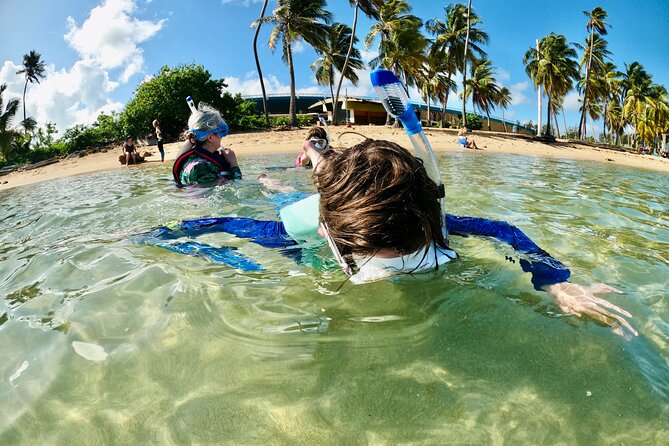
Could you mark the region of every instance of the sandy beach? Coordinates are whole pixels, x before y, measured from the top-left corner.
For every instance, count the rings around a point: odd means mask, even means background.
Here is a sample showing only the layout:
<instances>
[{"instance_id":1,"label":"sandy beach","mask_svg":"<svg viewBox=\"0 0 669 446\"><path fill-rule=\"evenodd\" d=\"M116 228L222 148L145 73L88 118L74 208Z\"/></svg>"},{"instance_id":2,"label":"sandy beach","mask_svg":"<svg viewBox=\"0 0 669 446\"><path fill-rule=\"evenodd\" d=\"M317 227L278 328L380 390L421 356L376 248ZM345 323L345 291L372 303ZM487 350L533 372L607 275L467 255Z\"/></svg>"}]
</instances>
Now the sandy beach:
<instances>
[{"instance_id":1,"label":"sandy beach","mask_svg":"<svg viewBox=\"0 0 669 446\"><path fill-rule=\"evenodd\" d=\"M426 133L435 151L448 152L465 151L479 154L494 153L504 153L595 161L657 171L669 172L669 159L646 155L640 155L577 143L562 141L550 145L534 141L520 135L475 131L471 135L483 150L477 151L460 148L456 142L456 130L428 129ZM119 162L120 149L75 158L68 158L53 164L29 170L13 172L0 178L0 190L37 183L43 181L68 176L85 174L104 170L125 169ZM308 129L299 130L250 132L231 134L224 139L224 145L233 149L236 152L243 170L244 156L271 153L293 153L297 154ZM403 130L378 126L355 126L351 128L341 127L331 128L333 146L350 146L361 140L361 136L346 132L356 132L371 138L391 140L409 148L410 144ZM148 162L131 168L137 168L159 162L159 153L156 146L139 146L140 153L151 152L152 156L147 158ZM181 144L180 142L165 144L166 162L172 162Z\"/></svg>"}]
</instances>

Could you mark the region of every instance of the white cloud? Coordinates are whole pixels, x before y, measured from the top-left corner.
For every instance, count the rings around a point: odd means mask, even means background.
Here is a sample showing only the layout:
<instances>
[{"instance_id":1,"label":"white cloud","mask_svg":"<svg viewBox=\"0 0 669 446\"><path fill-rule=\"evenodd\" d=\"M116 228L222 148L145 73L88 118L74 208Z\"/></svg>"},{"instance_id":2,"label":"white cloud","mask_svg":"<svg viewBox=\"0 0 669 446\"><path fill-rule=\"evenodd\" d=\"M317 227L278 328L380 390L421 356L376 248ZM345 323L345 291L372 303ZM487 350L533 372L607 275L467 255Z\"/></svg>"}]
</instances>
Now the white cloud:
<instances>
[{"instance_id":1,"label":"white cloud","mask_svg":"<svg viewBox=\"0 0 669 446\"><path fill-rule=\"evenodd\" d=\"M121 110L124 104L110 99L109 95L121 84L127 83L133 76L142 72L144 64L143 51L138 45L154 36L163 26L164 20L153 22L140 20L132 16L136 8L134 0L106 0L92 9L87 19L79 26L68 16L69 32L63 37L81 56L70 68L57 69L52 65L46 66L46 77L38 84L29 85L26 96L27 115L34 117L39 123L55 122L59 132L77 123L91 124L101 112L108 113ZM22 67L6 60L0 69L0 83L6 82L9 86L5 97L21 97L25 79L14 73ZM118 73L118 79L112 80L112 73Z\"/></svg>"},{"instance_id":2,"label":"white cloud","mask_svg":"<svg viewBox=\"0 0 669 446\"><path fill-rule=\"evenodd\" d=\"M292 53L295 54L303 53L305 51L305 47L303 42L301 39L293 42L292 47Z\"/></svg>"},{"instance_id":3,"label":"white cloud","mask_svg":"<svg viewBox=\"0 0 669 446\"><path fill-rule=\"evenodd\" d=\"M581 100L580 96L578 92L572 91L566 95L564 100L563 105L564 110L578 111L581 106Z\"/></svg>"},{"instance_id":4,"label":"white cloud","mask_svg":"<svg viewBox=\"0 0 669 446\"><path fill-rule=\"evenodd\" d=\"M120 79L126 83L128 78L141 70L144 61L142 51L138 44L147 40L153 36L162 28L164 21L154 22L139 20L130 15L137 9L133 0L105 0L102 4L92 9L88 18L78 27L72 18L68 17L69 32L64 36L66 41L79 53L83 60L88 60L103 69L112 69L127 66Z\"/></svg>"},{"instance_id":5,"label":"white cloud","mask_svg":"<svg viewBox=\"0 0 669 446\"><path fill-rule=\"evenodd\" d=\"M509 81L511 76L509 72L501 68L497 70L497 81L499 81L499 83L504 84Z\"/></svg>"},{"instance_id":6,"label":"white cloud","mask_svg":"<svg viewBox=\"0 0 669 446\"><path fill-rule=\"evenodd\" d=\"M534 101L524 93L530 88L530 83L526 81L514 84L509 87L512 97L512 105L530 104Z\"/></svg>"},{"instance_id":7,"label":"white cloud","mask_svg":"<svg viewBox=\"0 0 669 446\"><path fill-rule=\"evenodd\" d=\"M261 95L262 91L259 79L256 72L249 72L243 80L237 77L224 77L225 82L228 86L227 91L233 94L252 95ZM290 91L290 84L283 84L274 74L264 75L265 90L267 94L281 94L288 95ZM322 87L315 85L311 85L313 86L296 88L296 93L309 94L323 94Z\"/></svg>"}]
</instances>

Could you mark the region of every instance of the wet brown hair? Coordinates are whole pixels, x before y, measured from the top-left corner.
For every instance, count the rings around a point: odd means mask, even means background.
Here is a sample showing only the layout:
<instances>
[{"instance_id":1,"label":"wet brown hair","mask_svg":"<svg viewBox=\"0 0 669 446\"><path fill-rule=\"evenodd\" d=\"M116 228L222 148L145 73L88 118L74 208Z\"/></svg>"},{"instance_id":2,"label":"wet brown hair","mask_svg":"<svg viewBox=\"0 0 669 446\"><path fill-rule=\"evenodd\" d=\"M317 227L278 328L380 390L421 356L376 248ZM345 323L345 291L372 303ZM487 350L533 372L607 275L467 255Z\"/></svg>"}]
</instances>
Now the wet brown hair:
<instances>
[{"instance_id":1,"label":"wet brown hair","mask_svg":"<svg viewBox=\"0 0 669 446\"><path fill-rule=\"evenodd\" d=\"M443 223L439 201L440 191L434 181L429 178L421 160L397 144L387 141L369 139L353 147L322 161L314 175L314 182L320 194L320 217L327 225L331 236L344 256L354 253L360 255L375 255L380 249L391 248L403 255L412 253L433 244L446 248L448 244L442 231Z\"/></svg>"},{"instance_id":2,"label":"wet brown hair","mask_svg":"<svg viewBox=\"0 0 669 446\"><path fill-rule=\"evenodd\" d=\"M323 127L315 126L309 130L309 132L306 138L304 139L308 140L311 138L315 138L328 140L326 131Z\"/></svg>"}]
</instances>

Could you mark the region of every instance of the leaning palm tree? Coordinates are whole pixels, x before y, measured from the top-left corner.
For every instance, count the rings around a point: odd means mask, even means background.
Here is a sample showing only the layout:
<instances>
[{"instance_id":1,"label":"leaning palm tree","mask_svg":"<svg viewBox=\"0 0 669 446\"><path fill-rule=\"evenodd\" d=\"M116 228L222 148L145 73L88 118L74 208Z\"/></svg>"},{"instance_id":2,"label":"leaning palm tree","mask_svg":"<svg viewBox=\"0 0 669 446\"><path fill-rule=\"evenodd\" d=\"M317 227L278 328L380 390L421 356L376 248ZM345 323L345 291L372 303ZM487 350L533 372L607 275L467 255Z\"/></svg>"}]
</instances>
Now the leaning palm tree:
<instances>
[{"instance_id":1,"label":"leaning palm tree","mask_svg":"<svg viewBox=\"0 0 669 446\"><path fill-rule=\"evenodd\" d=\"M505 87L501 87L499 91L497 98L495 100L496 104L501 108L502 114L502 119L505 131L505 132L509 132L508 131L504 115L504 111L510 104L511 106L512 98L511 93L509 89Z\"/></svg>"},{"instance_id":2,"label":"leaning palm tree","mask_svg":"<svg viewBox=\"0 0 669 446\"><path fill-rule=\"evenodd\" d=\"M482 59L475 62L471 65L471 77L467 81L463 103L471 95L473 107L481 112L486 114L487 118L488 131L491 131L490 116L490 111L493 110L500 95L500 86L496 84L495 71L491 64L491 61L487 59Z\"/></svg>"},{"instance_id":3,"label":"leaning palm tree","mask_svg":"<svg viewBox=\"0 0 669 446\"><path fill-rule=\"evenodd\" d=\"M270 125L269 115L268 111L267 98L264 81L260 64L257 49L257 42L262 22L266 9L269 0L264 0L259 19L255 32L254 36L253 45L254 54L256 65L258 71L262 94L263 100L263 109L265 117L267 127L271 126Z\"/></svg>"},{"instance_id":4,"label":"leaning palm tree","mask_svg":"<svg viewBox=\"0 0 669 446\"><path fill-rule=\"evenodd\" d=\"M597 103L601 96L602 90L601 74L604 69L606 63L606 59L610 58L611 53L607 48L607 42L598 35L594 35L586 41L585 47L575 43L573 45L584 51L580 64L581 68L586 67L586 76L582 77L579 83L579 90L583 95L580 123L579 124L579 138L584 138L586 130L586 116L591 113L590 106Z\"/></svg>"},{"instance_id":5,"label":"leaning palm tree","mask_svg":"<svg viewBox=\"0 0 669 446\"><path fill-rule=\"evenodd\" d=\"M552 107L551 102L552 98L564 96L573 88L574 80L578 79L578 64L575 59L576 53L574 49L569 47L564 36L552 33L539 41L539 48L530 47L524 56L523 62L526 66L526 72L533 82L535 87L542 86L545 90L548 99L547 110L547 117L546 136L551 138L550 125L550 115Z\"/></svg>"},{"instance_id":6,"label":"leaning palm tree","mask_svg":"<svg viewBox=\"0 0 669 446\"><path fill-rule=\"evenodd\" d=\"M45 78L45 64L41 59L41 54L32 49L31 51L23 56L23 68L15 73L18 74L24 74L25 78L25 82L23 94L23 110L24 120L27 119L26 114L26 106L25 97L27 88L27 84L35 82L39 83L40 79Z\"/></svg>"},{"instance_id":7,"label":"leaning palm tree","mask_svg":"<svg viewBox=\"0 0 669 446\"><path fill-rule=\"evenodd\" d=\"M4 103L3 94L7 88L7 84L2 84L0 87L0 154L4 160L6 159L11 148L12 142L18 134L11 126L11 122L19 108L20 102L18 98L14 98L7 101L7 104L3 112L3 107Z\"/></svg>"},{"instance_id":8,"label":"leaning palm tree","mask_svg":"<svg viewBox=\"0 0 669 446\"><path fill-rule=\"evenodd\" d=\"M296 96L295 91L295 80L293 56L293 44L299 40L303 40L315 49L325 48L328 25L331 21L332 14L325 9L326 0L278 0L277 7L273 10L273 15L264 17L255 21L253 26L258 26L262 23L268 23L276 25L271 32L269 40L269 47L274 51L281 40L282 48L282 60L288 65L290 77L290 102L289 109L291 126L298 126L295 103Z\"/></svg>"},{"instance_id":9,"label":"leaning palm tree","mask_svg":"<svg viewBox=\"0 0 669 446\"><path fill-rule=\"evenodd\" d=\"M607 23L604 21L607 17L607 12L600 7L596 7L591 12L583 11L583 13L588 17L588 21L586 28L590 33L590 41L588 46L590 49L588 52L588 61L586 67L586 71L584 91L583 108L581 116L581 120L579 125L578 138L580 139L585 128L585 118L587 110L587 105L589 90L590 77L592 66L593 52L595 33L597 33L602 36L607 34Z\"/></svg>"},{"instance_id":10,"label":"leaning palm tree","mask_svg":"<svg viewBox=\"0 0 669 446\"><path fill-rule=\"evenodd\" d=\"M351 28L344 24L340 23L335 23L329 30L325 48L318 50L319 58L312 64L311 69L315 71L318 84L329 87L330 93L333 103L333 113L336 113L336 99L333 89L336 71L340 72L340 82L345 77L356 86L359 80L356 72L352 69L363 69L363 63L360 58L360 51L353 47L349 52L347 49L352 35ZM344 65L348 55L348 64L351 69L344 71ZM333 114L333 122L336 122L336 115ZM357 42L356 38L353 42ZM347 56L344 52L348 52Z\"/></svg>"},{"instance_id":11,"label":"leaning palm tree","mask_svg":"<svg viewBox=\"0 0 669 446\"><path fill-rule=\"evenodd\" d=\"M430 49L431 53L440 53L447 58L446 71L449 85L456 72L464 70L464 50L466 35L469 28L468 46L468 56L470 61L488 56L481 46L488 42L488 34L478 27L481 22L478 16L471 10L468 15L467 6L461 3L455 3L445 7L445 20L434 19L426 21L426 28L435 38ZM449 90L444 95L442 118L442 127L445 121L448 96ZM469 27L467 24L469 18ZM455 86L452 90L456 90Z\"/></svg>"},{"instance_id":12,"label":"leaning palm tree","mask_svg":"<svg viewBox=\"0 0 669 446\"><path fill-rule=\"evenodd\" d=\"M353 25L349 45L343 66L341 70L342 75L339 80L335 96L333 102L333 121L336 125L336 120L339 96L343 80L346 75L349 63L349 60L352 54L354 45L357 40L356 35L358 16L358 11L361 10L368 17L372 19L379 19L379 9L383 3L383 0L349 0L350 5L354 7L354 14Z\"/></svg>"}]
</instances>

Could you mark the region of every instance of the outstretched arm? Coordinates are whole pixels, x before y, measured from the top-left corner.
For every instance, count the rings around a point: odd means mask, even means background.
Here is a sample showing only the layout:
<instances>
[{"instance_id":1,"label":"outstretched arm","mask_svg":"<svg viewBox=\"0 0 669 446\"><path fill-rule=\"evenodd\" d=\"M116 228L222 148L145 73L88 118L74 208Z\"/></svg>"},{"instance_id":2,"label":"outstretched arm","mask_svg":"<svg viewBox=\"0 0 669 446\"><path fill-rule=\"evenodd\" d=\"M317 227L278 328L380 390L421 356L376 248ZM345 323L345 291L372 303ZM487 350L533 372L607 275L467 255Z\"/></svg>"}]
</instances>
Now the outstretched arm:
<instances>
[{"instance_id":1,"label":"outstretched arm","mask_svg":"<svg viewBox=\"0 0 669 446\"><path fill-rule=\"evenodd\" d=\"M536 244L518 228L506 222L472 217L462 217L446 214L445 221L449 234L464 236L474 235L492 237L509 245L519 252L525 257L519 260L523 271L532 273L532 282L536 290L541 290L543 286L567 281L570 276L569 269Z\"/></svg>"},{"instance_id":2,"label":"outstretched arm","mask_svg":"<svg viewBox=\"0 0 669 446\"><path fill-rule=\"evenodd\" d=\"M631 317L630 313L604 299L595 296L595 294L606 294L612 292L620 293L622 292L605 284L595 284L585 287L578 284L567 282L570 275L569 269L536 244L518 228L506 222L490 220L472 217L460 217L447 214L445 218L445 224L450 234L466 236L473 235L492 237L508 244L525 256L519 261L524 272L531 272L534 289L546 291L549 296L553 298L563 312L578 316L587 315L613 328L614 333L628 338L623 328L636 337L638 332L621 316Z\"/></svg>"}]
</instances>

